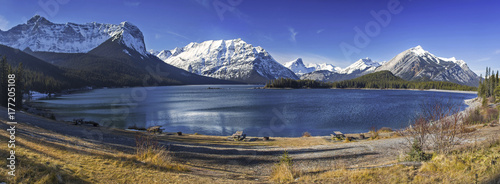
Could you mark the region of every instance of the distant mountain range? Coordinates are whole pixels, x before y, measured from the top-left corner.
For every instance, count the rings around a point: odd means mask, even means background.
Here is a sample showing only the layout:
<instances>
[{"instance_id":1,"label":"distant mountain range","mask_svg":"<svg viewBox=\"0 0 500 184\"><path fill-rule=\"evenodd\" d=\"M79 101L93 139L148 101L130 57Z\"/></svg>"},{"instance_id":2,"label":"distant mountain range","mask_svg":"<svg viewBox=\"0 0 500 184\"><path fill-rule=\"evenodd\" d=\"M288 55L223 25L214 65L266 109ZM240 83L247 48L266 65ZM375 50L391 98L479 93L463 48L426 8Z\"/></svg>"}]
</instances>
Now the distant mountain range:
<instances>
[{"instance_id":1,"label":"distant mountain range","mask_svg":"<svg viewBox=\"0 0 500 184\"><path fill-rule=\"evenodd\" d=\"M464 61L453 58L448 59L437 57L424 50L420 46L404 51L389 61L383 64L375 62L368 58L359 60L344 69L328 64L311 64L305 65L301 58L294 60L283 65L279 63L262 47L252 45L240 39L228 40L211 40L198 43L193 42L183 47L170 50L154 51L146 51L143 35L139 28L126 21L116 25L97 23L77 24L73 23L59 24L53 23L40 16L34 16L25 23L16 26L6 31L0 31L0 55L7 57L12 64L23 62L27 68L57 80L63 81L71 87L80 86L135 86L152 85L156 81L162 81L157 85L190 84L227 84L242 83L263 84L270 80L280 78L301 79L310 79L322 81L337 81L351 79L378 71L387 70L406 80L425 80L448 81L477 87L479 79L475 73L470 70Z\"/></svg>"},{"instance_id":2,"label":"distant mountain range","mask_svg":"<svg viewBox=\"0 0 500 184\"><path fill-rule=\"evenodd\" d=\"M279 63L265 50L261 47L255 47L247 43L240 39L232 40L211 40L200 43L193 42L182 48L176 48L173 50L164 50L160 52L149 51L167 63L195 74L221 79L249 83L259 83L263 84L272 79L284 78L299 79L294 73Z\"/></svg>"},{"instance_id":3,"label":"distant mountain range","mask_svg":"<svg viewBox=\"0 0 500 184\"><path fill-rule=\"evenodd\" d=\"M381 63L375 62L368 58L364 59L361 59L357 61L349 66L343 69L336 66L337 69L333 71L327 70L317 70L310 73L305 74L301 76L301 79L305 79L316 80L326 82L332 82L352 79L367 74L372 73L376 68L380 66Z\"/></svg>"},{"instance_id":4,"label":"distant mountain range","mask_svg":"<svg viewBox=\"0 0 500 184\"><path fill-rule=\"evenodd\" d=\"M341 68L339 67L335 67L334 65L325 63L317 64L312 64L304 65L302 58L298 58L295 60L291 61L284 64L284 66L288 68L292 71L299 76L304 75L302 74L310 73L316 71L324 70L332 72L340 72Z\"/></svg>"},{"instance_id":5,"label":"distant mountain range","mask_svg":"<svg viewBox=\"0 0 500 184\"><path fill-rule=\"evenodd\" d=\"M346 68L334 71L323 71L325 70L315 71L301 75L301 79L306 79L317 80L325 82L332 82L351 79L378 71L382 71L386 70L391 72L405 80L414 80L447 81L470 86L477 86L479 83L479 77L474 72L470 70L466 63L462 60L458 60L454 58L447 58L437 57L425 50L420 45L405 51L399 54L388 62L381 63L375 62L368 58L359 60Z\"/></svg>"},{"instance_id":6,"label":"distant mountain range","mask_svg":"<svg viewBox=\"0 0 500 184\"><path fill-rule=\"evenodd\" d=\"M71 23L63 24L55 24L48 21L44 17L35 16L23 24L14 27L7 31L0 31L0 55L5 56L10 65L16 66L21 61L29 71L41 73L46 77L60 81L64 81L67 85L63 88L74 88L88 86L107 87L166 85L197 84L237 84L238 82L216 79L194 74L168 64L145 51L143 38L140 30L128 23L117 25L92 23L79 25ZM58 92L61 88L56 88L48 91ZM43 86L35 88L39 90L46 91ZM15 41L14 37L21 41ZM111 28L115 31L110 32Z\"/></svg>"}]
</instances>

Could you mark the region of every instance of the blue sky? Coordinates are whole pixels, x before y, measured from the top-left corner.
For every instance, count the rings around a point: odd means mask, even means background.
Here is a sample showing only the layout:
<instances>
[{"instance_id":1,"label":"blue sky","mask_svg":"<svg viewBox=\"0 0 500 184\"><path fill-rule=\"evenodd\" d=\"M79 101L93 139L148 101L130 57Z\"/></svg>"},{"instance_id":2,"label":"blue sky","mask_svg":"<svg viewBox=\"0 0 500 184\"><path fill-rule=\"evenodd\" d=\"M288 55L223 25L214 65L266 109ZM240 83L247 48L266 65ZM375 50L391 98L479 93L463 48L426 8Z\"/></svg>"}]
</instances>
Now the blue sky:
<instances>
[{"instance_id":1,"label":"blue sky","mask_svg":"<svg viewBox=\"0 0 500 184\"><path fill-rule=\"evenodd\" d=\"M330 63L344 68L358 59L369 57L376 61L388 61L397 54L409 48L419 45L437 56L444 57L455 57L466 61L472 70L479 74L484 73L485 67L489 66L496 70L500 70L500 2L496 0L367 0L302 0L184 0L143 1L131 0L124 1L114 0L105 1L85 0L44 0L34 1L0 0L0 29L4 30L25 22L35 14L39 14L56 23L72 22L77 23L97 22L118 24L123 21L128 21L139 27L144 34L147 49L161 50L184 46L191 42L201 42L207 40L241 38L252 45L264 47L278 62L283 63L301 57L308 63ZM372 11L381 16L373 16ZM356 32L356 27L362 33Z\"/></svg>"}]
</instances>

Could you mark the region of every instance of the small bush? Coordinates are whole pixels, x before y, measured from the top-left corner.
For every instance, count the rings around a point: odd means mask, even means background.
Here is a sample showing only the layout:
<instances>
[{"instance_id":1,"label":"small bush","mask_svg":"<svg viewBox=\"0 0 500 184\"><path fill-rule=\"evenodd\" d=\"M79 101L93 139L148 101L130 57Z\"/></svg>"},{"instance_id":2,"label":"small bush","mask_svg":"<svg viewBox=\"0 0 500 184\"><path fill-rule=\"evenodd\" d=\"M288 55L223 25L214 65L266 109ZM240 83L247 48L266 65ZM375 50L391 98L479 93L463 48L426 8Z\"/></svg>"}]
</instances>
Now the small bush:
<instances>
[{"instance_id":1,"label":"small bush","mask_svg":"<svg viewBox=\"0 0 500 184\"><path fill-rule=\"evenodd\" d=\"M431 156L433 155L426 154L423 150L420 143L416 140L415 140L410 150L406 159L408 161L426 161L433 157Z\"/></svg>"},{"instance_id":2,"label":"small bush","mask_svg":"<svg viewBox=\"0 0 500 184\"><path fill-rule=\"evenodd\" d=\"M280 157L280 163L286 164L290 166L294 165L293 164L293 161L291 157L289 156L287 151L284 151L283 155L281 156Z\"/></svg>"},{"instance_id":3,"label":"small bush","mask_svg":"<svg viewBox=\"0 0 500 184\"><path fill-rule=\"evenodd\" d=\"M475 109L469 112L465 121L466 124L469 125L479 124L483 122L484 120L482 116L481 115L479 107L478 109Z\"/></svg>"},{"instance_id":4,"label":"small bush","mask_svg":"<svg viewBox=\"0 0 500 184\"><path fill-rule=\"evenodd\" d=\"M302 136L303 137L311 137L311 134L308 132L304 132Z\"/></svg>"},{"instance_id":5,"label":"small bush","mask_svg":"<svg viewBox=\"0 0 500 184\"><path fill-rule=\"evenodd\" d=\"M378 139L379 137L379 132L374 129L373 129L369 131L370 136L371 134L370 139Z\"/></svg>"},{"instance_id":6,"label":"small bush","mask_svg":"<svg viewBox=\"0 0 500 184\"><path fill-rule=\"evenodd\" d=\"M196 133L193 134L195 135L200 135L200 134L196 132Z\"/></svg>"},{"instance_id":7,"label":"small bush","mask_svg":"<svg viewBox=\"0 0 500 184\"><path fill-rule=\"evenodd\" d=\"M351 137L346 137L344 141L345 143L352 142L353 141Z\"/></svg>"}]
</instances>

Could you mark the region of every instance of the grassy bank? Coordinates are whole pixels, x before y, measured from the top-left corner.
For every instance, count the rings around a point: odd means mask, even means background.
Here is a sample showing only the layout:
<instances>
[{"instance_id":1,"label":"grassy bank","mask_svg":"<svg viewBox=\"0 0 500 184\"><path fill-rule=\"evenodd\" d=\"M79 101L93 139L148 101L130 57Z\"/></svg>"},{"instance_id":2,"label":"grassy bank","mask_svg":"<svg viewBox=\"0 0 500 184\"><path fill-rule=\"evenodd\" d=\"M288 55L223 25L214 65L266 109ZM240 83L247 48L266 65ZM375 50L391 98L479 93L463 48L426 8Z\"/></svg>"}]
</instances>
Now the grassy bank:
<instances>
[{"instance_id":1,"label":"grassy bank","mask_svg":"<svg viewBox=\"0 0 500 184\"><path fill-rule=\"evenodd\" d=\"M336 165L332 165L332 169L328 171L308 170L302 170L291 167L283 169L283 164L279 163L275 167L278 172L274 172L270 177L271 180L280 183L288 183L292 182L305 183L447 183L451 184L460 183L495 183L500 182L500 140L496 137L491 137L480 144L474 145L454 151L448 154L435 154L430 161L422 163L422 166L407 166L394 164L389 166L384 166L367 169L360 169L347 167L340 162Z\"/></svg>"},{"instance_id":2,"label":"grassy bank","mask_svg":"<svg viewBox=\"0 0 500 184\"><path fill-rule=\"evenodd\" d=\"M224 183L231 182L231 179L220 178L197 175L190 171L189 166L179 163L170 159L169 153L165 150L155 149L151 147L145 149L140 153L130 153L117 150L82 139L63 135L35 127L24 125L18 125L18 130L22 129L24 131L37 133L25 134L18 133L16 137L16 167L16 177L6 175L8 171L6 167L0 167L0 181L4 181L8 183L216 183L220 182ZM0 157L5 158L9 157L7 144L0 144ZM9 138L6 131L0 131L0 142L7 142ZM0 165L7 165L6 159L0 159Z\"/></svg>"}]
</instances>

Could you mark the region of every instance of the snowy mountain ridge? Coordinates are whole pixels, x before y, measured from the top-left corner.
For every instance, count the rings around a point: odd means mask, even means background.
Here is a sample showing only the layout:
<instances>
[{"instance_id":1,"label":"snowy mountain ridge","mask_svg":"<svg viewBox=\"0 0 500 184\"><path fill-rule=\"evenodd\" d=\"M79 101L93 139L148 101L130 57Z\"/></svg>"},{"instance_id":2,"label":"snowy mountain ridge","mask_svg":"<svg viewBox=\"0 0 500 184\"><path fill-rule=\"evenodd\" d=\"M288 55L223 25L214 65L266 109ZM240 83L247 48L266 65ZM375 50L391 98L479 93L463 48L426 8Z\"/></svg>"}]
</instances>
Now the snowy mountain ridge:
<instances>
[{"instance_id":1,"label":"snowy mountain ridge","mask_svg":"<svg viewBox=\"0 0 500 184\"><path fill-rule=\"evenodd\" d=\"M297 58L297 59L286 63L283 65L292 71L299 76L309 73L323 70L335 73L342 74L363 73L367 71L371 72L381 65L380 63L373 61L369 58L361 59L347 67L343 69L335 66L331 64L324 63L320 64L309 64L306 66L301 58Z\"/></svg>"},{"instance_id":2,"label":"snowy mountain ridge","mask_svg":"<svg viewBox=\"0 0 500 184\"><path fill-rule=\"evenodd\" d=\"M92 23L80 24L71 23L61 24L52 23L43 17L36 15L23 24L18 25L6 31L0 31L0 44L23 50L28 48L33 51L65 53L86 53L95 48L110 38L121 39L120 41L129 48L135 50L144 56L148 55L145 49L144 37L141 31L134 25L128 22L123 22L117 25L113 24Z\"/></svg>"},{"instance_id":3,"label":"snowy mountain ridge","mask_svg":"<svg viewBox=\"0 0 500 184\"><path fill-rule=\"evenodd\" d=\"M389 61L380 63L379 62L375 62L368 58L359 60L347 67L343 69L335 71L315 71L310 73L302 74L300 79L308 79L332 82L351 79L374 72L386 70L390 71L397 76L407 80L429 79L435 81L447 81L470 86L477 86L479 82L479 78L467 65L465 61L456 59L455 57L448 58L438 57L425 50L419 45L418 45L399 54Z\"/></svg>"},{"instance_id":4,"label":"snowy mountain ridge","mask_svg":"<svg viewBox=\"0 0 500 184\"><path fill-rule=\"evenodd\" d=\"M305 66L302 60L302 58L298 58L295 60L291 61L284 64L285 67L289 69L297 75L299 76L305 74L305 73L309 73L317 70L315 66Z\"/></svg>"},{"instance_id":5,"label":"snowy mountain ridge","mask_svg":"<svg viewBox=\"0 0 500 184\"><path fill-rule=\"evenodd\" d=\"M454 57L450 58L444 58L435 56L427 51L423 50L422 46L418 46L402 52L375 70L378 71L387 70L400 77L406 80L414 80L422 78L427 78L434 81L447 81L472 86L477 86L479 82L479 78L467 65L464 60L458 60Z\"/></svg>"},{"instance_id":6,"label":"snowy mountain ridge","mask_svg":"<svg viewBox=\"0 0 500 184\"><path fill-rule=\"evenodd\" d=\"M369 58L364 58L366 59L361 59L352 64L339 72L337 72L343 74L362 73L372 73L377 67L381 66L381 64L377 62L373 61Z\"/></svg>"},{"instance_id":7,"label":"snowy mountain ridge","mask_svg":"<svg viewBox=\"0 0 500 184\"><path fill-rule=\"evenodd\" d=\"M211 40L200 43L192 42L182 48L176 48L172 50L165 50L158 52L152 52L163 61L167 63L195 74L222 79L239 81L253 83L264 83L271 79L286 78L299 79L294 73L274 60L272 56L260 46L255 47L247 43L240 39L232 40Z\"/></svg>"}]
</instances>

